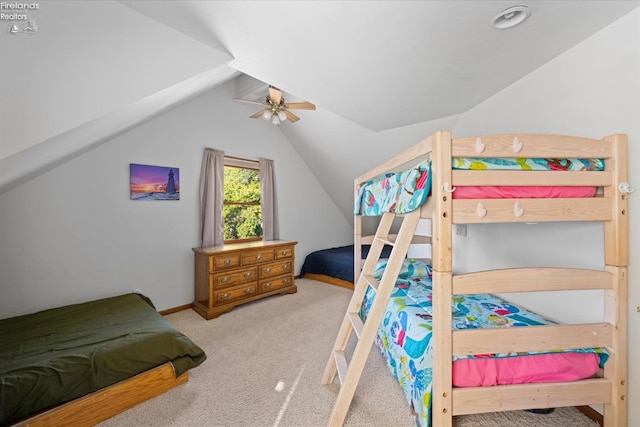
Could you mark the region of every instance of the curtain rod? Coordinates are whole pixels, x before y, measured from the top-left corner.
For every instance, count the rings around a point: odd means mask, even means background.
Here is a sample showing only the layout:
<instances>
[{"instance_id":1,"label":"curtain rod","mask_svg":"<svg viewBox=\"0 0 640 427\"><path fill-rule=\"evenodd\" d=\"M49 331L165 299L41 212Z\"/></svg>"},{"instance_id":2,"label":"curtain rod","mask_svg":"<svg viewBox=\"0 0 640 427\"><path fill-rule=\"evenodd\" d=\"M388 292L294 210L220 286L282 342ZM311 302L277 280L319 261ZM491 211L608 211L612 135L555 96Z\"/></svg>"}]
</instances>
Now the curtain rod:
<instances>
[{"instance_id":1,"label":"curtain rod","mask_svg":"<svg viewBox=\"0 0 640 427\"><path fill-rule=\"evenodd\" d=\"M225 157L237 160L240 160L254 163L258 164L260 162L257 160L244 158L235 156L225 155Z\"/></svg>"}]
</instances>

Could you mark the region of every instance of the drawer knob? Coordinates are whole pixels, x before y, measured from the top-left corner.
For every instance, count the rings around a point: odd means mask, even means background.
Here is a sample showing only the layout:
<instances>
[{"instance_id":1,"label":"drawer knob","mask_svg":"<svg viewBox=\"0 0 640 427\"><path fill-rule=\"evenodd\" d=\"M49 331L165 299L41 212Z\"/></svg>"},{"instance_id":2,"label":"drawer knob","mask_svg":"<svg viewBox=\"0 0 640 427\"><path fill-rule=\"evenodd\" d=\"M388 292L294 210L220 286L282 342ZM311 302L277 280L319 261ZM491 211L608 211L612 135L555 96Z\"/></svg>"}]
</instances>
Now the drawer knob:
<instances>
[{"instance_id":1,"label":"drawer knob","mask_svg":"<svg viewBox=\"0 0 640 427\"><path fill-rule=\"evenodd\" d=\"M284 280L283 278L283 283L289 283L290 279L291 278L285 278Z\"/></svg>"},{"instance_id":2,"label":"drawer knob","mask_svg":"<svg viewBox=\"0 0 640 427\"><path fill-rule=\"evenodd\" d=\"M288 252L287 250L283 250L281 254L284 256L285 256L289 253Z\"/></svg>"},{"instance_id":3,"label":"drawer knob","mask_svg":"<svg viewBox=\"0 0 640 427\"><path fill-rule=\"evenodd\" d=\"M222 300L225 300L229 298L230 296L230 294L228 293L226 293L220 296L221 301Z\"/></svg>"},{"instance_id":4,"label":"drawer knob","mask_svg":"<svg viewBox=\"0 0 640 427\"><path fill-rule=\"evenodd\" d=\"M230 278L228 277L223 277L221 280L222 283L226 283L229 282Z\"/></svg>"},{"instance_id":5,"label":"drawer knob","mask_svg":"<svg viewBox=\"0 0 640 427\"><path fill-rule=\"evenodd\" d=\"M224 263L225 265L229 265L231 264L231 260L229 259L225 259Z\"/></svg>"},{"instance_id":6,"label":"drawer knob","mask_svg":"<svg viewBox=\"0 0 640 427\"><path fill-rule=\"evenodd\" d=\"M266 268L265 271L266 273L270 273L271 272L271 268Z\"/></svg>"},{"instance_id":7,"label":"drawer knob","mask_svg":"<svg viewBox=\"0 0 640 427\"><path fill-rule=\"evenodd\" d=\"M263 285L263 287L268 289L269 288L273 285L271 283L267 283Z\"/></svg>"},{"instance_id":8,"label":"drawer knob","mask_svg":"<svg viewBox=\"0 0 640 427\"><path fill-rule=\"evenodd\" d=\"M252 276L252 272L246 272L244 275L245 278L250 278Z\"/></svg>"},{"instance_id":9,"label":"drawer knob","mask_svg":"<svg viewBox=\"0 0 640 427\"><path fill-rule=\"evenodd\" d=\"M261 260L262 258L262 254L258 254L256 257L257 260Z\"/></svg>"},{"instance_id":10,"label":"drawer knob","mask_svg":"<svg viewBox=\"0 0 640 427\"><path fill-rule=\"evenodd\" d=\"M289 269L289 264L285 264L281 267L285 270Z\"/></svg>"},{"instance_id":11,"label":"drawer knob","mask_svg":"<svg viewBox=\"0 0 640 427\"><path fill-rule=\"evenodd\" d=\"M253 288L246 288L245 290L244 288L244 292L245 294L249 294L253 293Z\"/></svg>"}]
</instances>

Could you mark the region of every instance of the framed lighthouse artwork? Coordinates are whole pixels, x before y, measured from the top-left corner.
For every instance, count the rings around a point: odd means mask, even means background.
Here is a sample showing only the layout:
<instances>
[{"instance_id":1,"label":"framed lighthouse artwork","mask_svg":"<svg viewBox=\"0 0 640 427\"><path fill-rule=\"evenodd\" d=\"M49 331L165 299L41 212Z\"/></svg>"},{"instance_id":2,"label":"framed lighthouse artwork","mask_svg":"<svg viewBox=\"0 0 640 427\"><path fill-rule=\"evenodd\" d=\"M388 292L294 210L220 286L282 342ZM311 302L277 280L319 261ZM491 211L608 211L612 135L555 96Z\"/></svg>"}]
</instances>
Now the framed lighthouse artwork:
<instances>
[{"instance_id":1,"label":"framed lighthouse artwork","mask_svg":"<svg viewBox=\"0 0 640 427\"><path fill-rule=\"evenodd\" d=\"M131 163L130 166L130 196L131 200L180 200L180 187L179 168L174 167L156 166Z\"/></svg>"}]
</instances>

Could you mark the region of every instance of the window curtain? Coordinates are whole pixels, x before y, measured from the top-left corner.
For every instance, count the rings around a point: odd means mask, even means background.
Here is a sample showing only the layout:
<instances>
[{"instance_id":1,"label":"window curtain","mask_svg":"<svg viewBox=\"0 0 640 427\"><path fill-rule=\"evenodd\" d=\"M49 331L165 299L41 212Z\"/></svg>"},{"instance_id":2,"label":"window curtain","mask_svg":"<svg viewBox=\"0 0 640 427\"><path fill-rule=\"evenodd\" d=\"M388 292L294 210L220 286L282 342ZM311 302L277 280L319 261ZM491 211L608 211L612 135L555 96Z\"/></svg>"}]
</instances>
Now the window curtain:
<instances>
[{"instance_id":1,"label":"window curtain","mask_svg":"<svg viewBox=\"0 0 640 427\"><path fill-rule=\"evenodd\" d=\"M259 158L259 167L261 194L261 205L263 225L263 240L279 240L279 234L276 207L273 160L263 158Z\"/></svg>"},{"instance_id":2,"label":"window curtain","mask_svg":"<svg viewBox=\"0 0 640 427\"><path fill-rule=\"evenodd\" d=\"M223 229L223 204L224 174L224 151L209 148L205 148L203 155L200 182L201 222L201 247L217 246L224 244Z\"/></svg>"}]
</instances>

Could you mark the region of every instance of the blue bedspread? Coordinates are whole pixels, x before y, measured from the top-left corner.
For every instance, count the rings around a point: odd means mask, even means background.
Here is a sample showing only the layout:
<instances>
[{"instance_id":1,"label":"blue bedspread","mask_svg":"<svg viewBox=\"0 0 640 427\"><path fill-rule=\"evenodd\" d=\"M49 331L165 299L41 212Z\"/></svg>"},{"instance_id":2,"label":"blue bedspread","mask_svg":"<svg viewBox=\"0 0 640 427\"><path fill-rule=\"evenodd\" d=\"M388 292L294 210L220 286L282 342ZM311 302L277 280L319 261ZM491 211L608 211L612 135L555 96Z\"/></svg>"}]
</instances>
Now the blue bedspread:
<instances>
[{"instance_id":1,"label":"blue bedspread","mask_svg":"<svg viewBox=\"0 0 640 427\"><path fill-rule=\"evenodd\" d=\"M306 273L321 274L351 282L354 282L354 245L348 245L312 252L306 257L300 272L301 279ZM392 247L388 245L384 247L381 258L389 258ZM365 259L370 249L370 245L362 245L362 258Z\"/></svg>"}]
</instances>

